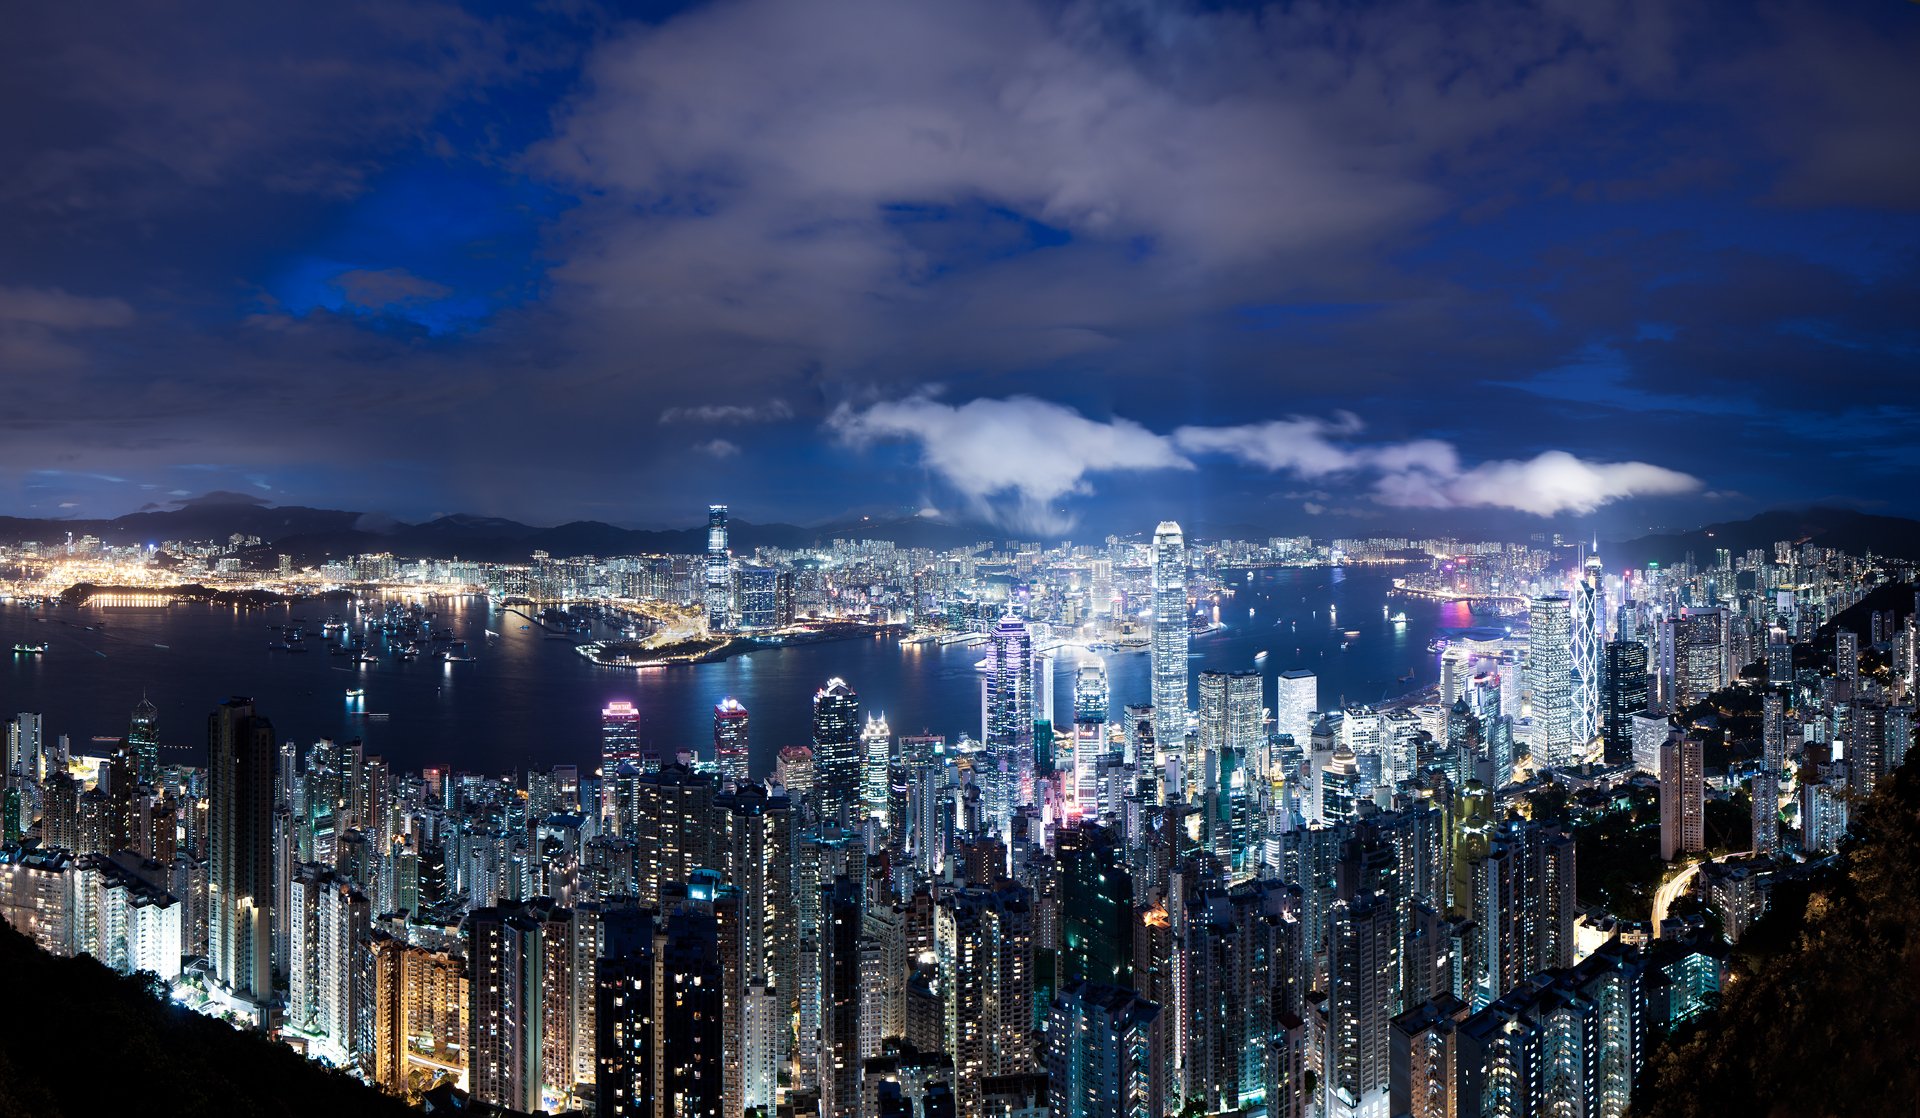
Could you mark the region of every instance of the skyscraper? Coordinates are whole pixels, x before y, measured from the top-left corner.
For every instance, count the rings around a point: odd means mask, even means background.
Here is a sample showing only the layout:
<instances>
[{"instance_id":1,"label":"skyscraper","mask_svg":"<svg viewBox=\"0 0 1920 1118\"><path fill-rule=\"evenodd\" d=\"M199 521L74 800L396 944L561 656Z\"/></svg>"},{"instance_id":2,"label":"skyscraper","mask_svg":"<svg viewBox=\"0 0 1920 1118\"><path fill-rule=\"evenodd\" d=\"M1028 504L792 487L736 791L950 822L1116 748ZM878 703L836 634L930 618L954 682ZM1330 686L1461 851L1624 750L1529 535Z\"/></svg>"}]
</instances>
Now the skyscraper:
<instances>
[{"instance_id":1,"label":"skyscraper","mask_svg":"<svg viewBox=\"0 0 1920 1118\"><path fill-rule=\"evenodd\" d=\"M1159 756L1153 759L1158 768L1168 757L1181 755L1187 730L1190 629L1187 602L1187 553L1181 528L1176 522L1162 521L1155 530L1152 547L1151 693L1153 702L1153 728Z\"/></svg>"},{"instance_id":2,"label":"skyscraper","mask_svg":"<svg viewBox=\"0 0 1920 1118\"><path fill-rule=\"evenodd\" d=\"M888 821L889 774L891 761L892 735L884 714L869 716L861 732L861 801L864 813L868 817L878 819L884 826Z\"/></svg>"},{"instance_id":3,"label":"skyscraper","mask_svg":"<svg viewBox=\"0 0 1920 1118\"><path fill-rule=\"evenodd\" d=\"M1590 554L1575 585L1572 600L1572 628L1570 645L1572 661L1572 737L1576 747L1582 750L1601 733L1602 641L1604 634L1603 570L1598 554Z\"/></svg>"},{"instance_id":4,"label":"skyscraper","mask_svg":"<svg viewBox=\"0 0 1920 1118\"><path fill-rule=\"evenodd\" d=\"M136 777L140 784L154 784L158 770L158 750L157 709L144 695L133 711L126 743L133 757Z\"/></svg>"},{"instance_id":5,"label":"skyscraper","mask_svg":"<svg viewBox=\"0 0 1920 1118\"><path fill-rule=\"evenodd\" d=\"M1070 979L1055 997L1048 1016L1044 1059L1048 1075L1050 1107L1053 1118L1158 1118L1166 1112L1164 1070L1156 1059L1163 1047L1161 1007L1120 986Z\"/></svg>"},{"instance_id":6,"label":"skyscraper","mask_svg":"<svg viewBox=\"0 0 1920 1118\"><path fill-rule=\"evenodd\" d=\"M1606 759L1612 763L1630 760L1633 749L1633 715L1647 711L1650 699L1647 648L1638 640L1615 640L1606 643L1604 653L1604 677L1601 730Z\"/></svg>"},{"instance_id":7,"label":"skyscraper","mask_svg":"<svg viewBox=\"0 0 1920 1118\"><path fill-rule=\"evenodd\" d=\"M208 871L209 945L214 981L220 992L257 1014L262 1024L273 996L271 965L274 746L272 725L256 712L250 699L236 697L221 705L209 718L208 821Z\"/></svg>"},{"instance_id":8,"label":"skyscraper","mask_svg":"<svg viewBox=\"0 0 1920 1118\"><path fill-rule=\"evenodd\" d=\"M617 700L609 703L602 711L602 753L603 775L610 777L614 769L623 761L639 762L641 754L639 739L640 713L631 701Z\"/></svg>"},{"instance_id":9,"label":"skyscraper","mask_svg":"<svg viewBox=\"0 0 1920 1118\"><path fill-rule=\"evenodd\" d=\"M1314 673L1305 669L1293 669L1279 674L1276 681L1275 733L1285 735L1290 735L1297 746L1303 749L1312 737L1315 714L1318 708L1317 679ZM1289 773L1285 776L1290 780L1296 779L1298 775Z\"/></svg>"},{"instance_id":10,"label":"skyscraper","mask_svg":"<svg viewBox=\"0 0 1920 1118\"><path fill-rule=\"evenodd\" d=\"M1104 662L1096 657L1082 662L1076 672L1072 748L1072 781L1068 796L1070 809L1082 816L1097 816L1099 764L1107 749L1105 739L1109 712L1110 694Z\"/></svg>"},{"instance_id":11,"label":"skyscraper","mask_svg":"<svg viewBox=\"0 0 1920 1118\"><path fill-rule=\"evenodd\" d=\"M1673 735L1660 748L1660 852L1663 860L1672 862L1679 853L1704 850L1704 791L1703 744L1698 737Z\"/></svg>"},{"instance_id":12,"label":"skyscraper","mask_svg":"<svg viewBox=\"0 0 1920 1118\"><path fill-rule=\"evenodd\" d=\"M1724 644L1724 614L1723 610L1686 607L1681 616L1671 620L1675 700L1679 708L1690 706L1726 684Z\"/></svg>"},{"instance_id":13,"label":"skyscraper","mask_svg":"<svg viewBox=\"0 0 1920 1118\"><path fill-rule=\"evenodd\" d=\"M715 759L723 779L736 785L744 785L748 779L750 758L748 733L749 725L748 710L737 700L728 696L716 706L714 714L714 737Z\"/></svg>"},{"instance_id":14,"label":"skyscraper","mask_svg":"<svg viewBox=\"0 0 1920 1118\"><path fill-rule=\"evenodd\" d=\"M728 507L723 504L709 505L709 519L704 581L703 603L711 630L719 631L732 627L731 598L730 555L728 545Z\"/></svg>"},{"instance_id":15,"label":"skyscraper","mask_svg":"<svg viewBox=\"0 0 1920 1118\"><path fill-rule=\"evenodd\" d=\"M843 679L833 678L816 693L813 702L813 774L820 816L827 821L844 825L860 804L862 764L858 696Z\"/></svg>"},{"instance_id":16,"label":"skyscraper","mask_svg":"<svg viewBox=\"0 0 1920 1118\"><path fill-rule=\"evenodd\" d=\"M1563 594L1534 598L1531 605L1526 677L1531 699L1531 734L1529 744L1535 768L1576 764L1584 742L1576 741L1573 704L1572 615L1570 599Z\"/></svg>"}]
</instances>

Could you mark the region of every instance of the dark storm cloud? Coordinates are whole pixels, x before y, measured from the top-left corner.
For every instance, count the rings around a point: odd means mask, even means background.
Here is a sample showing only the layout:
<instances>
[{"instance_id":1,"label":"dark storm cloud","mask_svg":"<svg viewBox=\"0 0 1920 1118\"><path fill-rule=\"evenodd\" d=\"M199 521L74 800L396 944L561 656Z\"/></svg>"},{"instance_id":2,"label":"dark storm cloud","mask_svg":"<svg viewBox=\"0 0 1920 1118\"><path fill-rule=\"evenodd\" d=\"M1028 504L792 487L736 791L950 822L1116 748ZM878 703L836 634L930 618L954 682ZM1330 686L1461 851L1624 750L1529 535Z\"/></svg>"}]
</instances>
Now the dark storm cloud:
<instances>
[{"instance_id":1,"label":"dark storm cloud","mask_svg":"<svg viewBox=\"0 0 1920 1118\"><path fill-rule=\"evenodd\" d=\"M1873 484L1898 468L1913 414L1919 160L1902 107L1916 103L1920 15L1901 7L1564 3L1227 6L991 0L959 5L722 0L638 22L583 9L511 17L449 5L35 7L0 46L0 94L28 109L0 124L0 217L21 234L0 252L0 369L13 399L0 466L67 470L18 504L116 512L184 487L188 464L219 466L226 487L412 515L453 511L676 522L705 499L727 497L749 517L813 518L879 502L942 506L1044 527L1118 509L1108 475L1134 478L1124 492L1242 500L1268 517L1409 506L1570 513L1706 485L1763 503ZM1346 412L1362 425L1301 443L1283 424ZM1782 445L1846 446L1815 471ZM1338 468L1311 469L1274 448L1334 455ZM1312 501L1282 495L1312 478Z\"/></svg>"}]
</instances>

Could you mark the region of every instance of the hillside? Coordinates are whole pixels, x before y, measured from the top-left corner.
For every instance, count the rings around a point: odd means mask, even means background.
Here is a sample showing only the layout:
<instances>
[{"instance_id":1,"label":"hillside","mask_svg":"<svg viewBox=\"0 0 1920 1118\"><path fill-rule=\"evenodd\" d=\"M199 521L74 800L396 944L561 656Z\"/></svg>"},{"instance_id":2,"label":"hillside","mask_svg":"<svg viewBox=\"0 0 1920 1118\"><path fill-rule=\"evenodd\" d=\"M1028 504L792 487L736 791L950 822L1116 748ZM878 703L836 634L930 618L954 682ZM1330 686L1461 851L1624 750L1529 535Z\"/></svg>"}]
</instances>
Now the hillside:
<instances>
[{"instance_id":1,"label":"hillside","mask_svg":"<svg viewBox=\"0 0 1920 1118\"><path fill-rule=\"evenodd\" d=\"M1861 809L1857 842L1807 895L1777 896L1775 908L1742 944L1720 1011L1653 1054L1631 1112L1637 1118L1700 1118L1723 1114L1771 1118L1844 1118L1856 1115L1912 1115L1920 1105L1920 967L1920 767L1907 765L1890 777Z\"/></svg>"},{"instance_id":2,"label":"hillside","mask_svg":"<svg viewBox=\"0 0 1920 1118\"><path fill-rule=\"evenodd\" d=\"M138 978L119 976L89 958L58 958L39 951L29 940L0 921L0 974L5 974L9 1011L0 1015L0 1118L88 1118L92 1116L152 1114L338 1118L398 1118L415 1113L400 1101L308 1061L286 1047L156 999Z\"/></svg>"},{"instance_id":3,"label":"hillside","mask_svg":"<svg viewBox=\"0 0 1920 1118\"><path fill-rule=\"evenodd\" d=\"M1868 514L1849 509L1818 506L1768 511L1744 520L1711 524L1692 532L1649 536L1604 546L1602 550L1611 564L1616 559L1628 566L1642 566L1649 562L1678 563L1691 551L1697 563L1709 563L1715 549L1725 548L1737 555L1754 548L1770 551L1775 541L1807 542L1856 554L1868 553L1905 558L1920 558L1920 521Z\"/></svg>"}]
</instances>

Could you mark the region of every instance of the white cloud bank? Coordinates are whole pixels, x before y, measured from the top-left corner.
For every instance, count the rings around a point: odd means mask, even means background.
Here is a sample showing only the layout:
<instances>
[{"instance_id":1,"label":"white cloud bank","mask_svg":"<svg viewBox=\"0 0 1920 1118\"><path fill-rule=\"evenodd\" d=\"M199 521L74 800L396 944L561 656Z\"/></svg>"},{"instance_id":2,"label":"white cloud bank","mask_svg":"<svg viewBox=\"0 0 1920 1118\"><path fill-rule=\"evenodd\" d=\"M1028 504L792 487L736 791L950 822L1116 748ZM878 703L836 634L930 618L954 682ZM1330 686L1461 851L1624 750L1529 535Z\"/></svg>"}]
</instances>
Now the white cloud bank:
<instances>
[{"instance_id":1,"label":"white cloud bank","mask_svg":"<svg viewBox=\"0 0 1920 1118\"><path fill-rule=\"evenodd\" d=\"M1027 530L1058 530L1074 520L1058 503L1069 496L1091 494L1091 474L1168 469L1195 470L1198 456L1219 456L1302 480L1342 476L1370 482L1373 500L1392 507L1432 509L1497 508L1544 516L1587 513L1622 498L1681 494L1701 487L1698 478L1645 462L1592 462L1558 449L1523 460L1491 460L1467 467L1452 444L1436 439L1381 443L1357 442L1365 424L1354 414L1342 411L1329 418L1299 417L1229 427L1183 426L1164 436L1126 418L1093 419L1063 405L1024 396L950 404L921 395L859 409L842 406L827 424L846 443L861 448L883 440L914 444L924 466L969 501L974 509L1006 526Z\"/></svg>"}]
</instances>

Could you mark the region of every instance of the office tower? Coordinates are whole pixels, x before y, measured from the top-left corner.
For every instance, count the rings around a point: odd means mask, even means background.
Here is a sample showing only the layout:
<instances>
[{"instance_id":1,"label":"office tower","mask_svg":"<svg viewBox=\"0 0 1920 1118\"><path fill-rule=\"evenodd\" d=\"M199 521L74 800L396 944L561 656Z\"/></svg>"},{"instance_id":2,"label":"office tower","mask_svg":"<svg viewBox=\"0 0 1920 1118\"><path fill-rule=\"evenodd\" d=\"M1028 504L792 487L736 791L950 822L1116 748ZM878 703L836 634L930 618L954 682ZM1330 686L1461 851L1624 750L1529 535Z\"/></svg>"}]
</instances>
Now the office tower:
<instances>
[{"instance_id":1,"label":"office tower","mask_svg":"<svg viewBox=\"0 0 1920 1118\"><path fill-rule=\"evenodd\" d=\"M1227 672L1200 672L1199 742L1202 753L1211 752L1218 754L1230 748L1251 759L1261 750L1264 742L1264 712L1262 702L1262 677L1257 671Z\"/></svg>"},{"instance_id":2,"label":"office tower","mask_svg":"<svg viewBox=\"0 0 1920 1118\"><path fill-rule=\"evenodd\" d=\"M474 909L466 917L466 948L471 975L468 1050L470 1092L479 1102L530 1113L543 1109L540 1091L543 1081L543 986L546 980L545 927L538 914L519 904Z\"/></svg>"},{"instance_id":3,"label":"office tower","mask_svg":"<svg viewBox=\"0 0 1920 1118\"><path fill-rule=\"evenodd\" d=\"M1632 762L1635 770L1657 778L1660 774L1660 750L1674 731L1674 727L1668 716L1649 712L1630 715L1632 730Z\"/></svg>"},{"instance_id":4,"label":"office tower","mask_svg":"<svg viewBox=\"0 0 1920 1118\"><path fill-rule=\"evenodd\" d=\"M1724 610L1687 607L1680 616L1671 620L1675 701L1679 708L1690 707L1727 683L1724 647Z\"/></svg>"},{"instance_id":5,"label":"office tower","mask_svg":"<svg viewBox=\"0 0 1920 1118\"><path fill-rule=\"evenodd\" d=\"M985 746L983 792L988 799L987 810L996 825L1005 827L1019 804L1018 782L1023 772L1030 773L1033 766L1034 679L1032 642L1029 630L1016 609L1007 610L988 634L987 670L983 682L983 742Z\"/></svg>"},{"instance_id":6,"label":"office tower","mask_svg":"<svg viewBox=\"0 0 1920 1118\"><path fill-rule=\"evenodd\" d=\"M750 759L748 730L749 718L747 709L734 698L728 696L716 706L714 714L714 739L715 759L723 781L743 786L748 780Z\"/></svg>"},{"instance_id":7,"label":"office tower","mask_svg":"<svg viewBox=\"0 0 1920 1118\"><path fill-rule=\"evenodd\" d=\"M1161 1007L1122 986L1071 979L1063 984L1050 1006L1047 1019L1045 1065L1048 1076L1050 1112L1053 1118L1158 1118L1168 1112L1164 1068L1157 1058L1164 1045Z\"/></svg>"},{"instance_id":8,"label":"office tower","mask_svg":"<svg viewBox=\"0 0 1920 1118\"><path fill-rule=\"evenodd\" d=\"M1072 746L1072 782L1069 789L1069 813L1081 817L1098 817L1098 781L1100 760L1107 754L1106 733L1109 714L1110 694L1104 662L1096 657L1082 662L1076 670Z\"/></svg>"},{"instance_id":9,"label":"office tower","mask_svg":"<svg viewBox=\"0 0 1920 1118\"><path fill-rule=\"evenodd\" d=\"M1349 900L1335 901L1328 918L1326 1025L1322 1082L1328 1118L1382 1118L1386 1117L1390 1083L1389 1028L1395 991L1391 980L1396 924L1388 899L1369 891Z\"/></svg>"},{"instance_id":10,"label":"office tower","mask_svg":"<svg viewBox=\"0 0 1920 1118\"><path fill-rule=\"evenodd\" d=\"M157 708L143 696L133 710L126 742L134 761L136 779L141 784L151 785L157 780L159 743L157 724Z\"/></svg>"},{"instance_id":11,"label":"office tower","mask_svg":"<svg viewBox=\"0 0 1920 1118\"><path fill-rule=\"evenodd\" d=\"M813 775L820 818L827 822L844 825L858 812L860 804L862 759L859 746L860 724L857 694L842 679L834 678L816 693L813 702Z\"/></svg>"},{"instance_id":12,"label":"office tower","mask_svg":"<svg viewBox=\"0 0 1920 1118\"><path fill-rule=\"evenodd\" d=\"M1339 824L1353 818L1356 813L1359 796L1360 776L1357 759L1341 745L1331 755L1319 772L1318 777L1319 808L1321 821L1330 826Z\"/></svg>"},{"instance_id":13,"label":"office tower","mask_svg":"<svg viewBox=\"0 0 1920 1118\"><path fill-rule=\"evenodd\" d=\"M1602 564L1596 552L1588 556L1572 593L1571 635L1573 726L1572 737L1577 746L1583 749L1601 733L1603 647L1605 611Z\"/></svg>"},{"instance_id":14,"label":"office tower","mask_svg":"<svg viewBox=\"0 0 1920 1118\"><path fill-rule=\"evenodd\" d=\"M1127 868L1126 852L1117 833L1108 828L1085 823L1058 834L1056 858L1059 872L1060 947L1060 974L1063 981L1081 980L1128 987L1133 985L1133 879Z\"/></svg>"},{"instance_id":15,"label":"office tower","mask_svg":"<svg viewBox=\"0 0 1920 1118\"><path fill-rule=\"evenodd\" d=\"M726 504L709 505L709 520L702 600L711 630L722 631L732 627L730 594L731 584L728 539L728 510Z\"/></svg>"},{"instance_id":16,"label":"office tower","mask_svg":"<svg viewBox=\"0 0 1920 1118\"><path fill-rule=\"evenodd\" d=\"M1660 850L1663 861L1673 861L1679 853L1704 850L1704 793L1703 744L1698 737L1673 735L1660 748Z\"/></svg>"},{"instance_id":17,"label":"office tower","mask_svg":"<svg viewBox=\"0 0 1920 1118\"><path fill-rule=\"evenodd\" d=\"M869 715L861 733L861 802L864 815L886 826L889 820L890 771L892 755L892 735L884 714Z\"/></svg>"},{"instance_id":18,"label":"office tower","mask_svg":"<svg viewBox=\"0 0 1920 1118\"><path fill-rule=\"evenodd\" d=\"M1189 712L1189 676L1188 655L1190 636L1187 595L1187 553L1180 525L1169 520L1159 524L1153 536L1151 583L1153 614L1151 626L1151 694L1153 702L1153 732L1158 754L1153 760L1156 768L1163 766L1167 758L1183 753Z\"/></svg>"},{"instance_id":19,"label":"office tower","mask_svg":"<svg viewBox=\"0 0 1920 1118\"><path fill-rule=\"evenodd\" d=\"M1303 669L1295 669L1281 673L1276 680L1275 733L1291 736L1296 743L1303 745L1310 740L1318 707L1317 678L1313 672ZM1289 773L1284 776L1291 782L1298 774Z\"/></svg>"},{"instance_id":20,"label":"office tower","mask_svg":"<svg viewBox=\"0 0 1920 1118\"><path fill-rule=\"evenodd\" d=\"M1577 764L1585 743L1575 739L1572 685L1572 620L1570 600L1564 594L1534 598L1531 605L1527 657L1527 684L1531 700L1531 723L1530 750L1535 768Z\"/></svg>"},{"instance_id":21,"label":"office tower","mask_svg":"<svg viewBox=\"0 0 1920 1118\"><path fill-rule=\"evenodd\" d=\"M214 982L220 992L264 1022L272 998L271 949L272 944L274 743L272 725L255 711L251 700L236 697L221 705L209 718L208 819L208 873L209 947Z\"/></svg>"},{"instance_id":22,"label":"office tower","mask_svg":"<svg viewBox=\"0 0 1920 1118\"><path fill-rule=\"evenodd\" d=\"M643 757L639 741L640 715L633 702L617 699L604 707L601 715L602 737L602 778L610 778L622 762L639 763Z\"/></svg>"},{"instance_id":23,"label":"office tower","mask_svg":"<svg viewBox=\"0 0 1920 1118\"><path fill-rule=\"evenodd\" d=\"M1633 756L1633 715L1647 711L1650 698L1647 652L1644 645L1634 640L1616 640L1606 643L1604 651L1603 711L1601 731L1604 741L1605 757L1609 763L1625 762Z\"/></svg>"},{"instance_id":24,"label":"office tower","mask_svg":"<svg viewBox=\"0 0 1920 1118\"><path fill-rule=\"evenodd\" d=\"M935 911L935 940L940 989L944 994L944 1045L955 1061L957 1114L961 1118L984 1118L981 1078L1027 1071L1032 1058L1033 966L1031 895L1025 888L1010 884L992 889L971 885L944 895Z\"/></svg>"}]
</instances>

